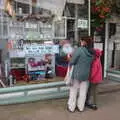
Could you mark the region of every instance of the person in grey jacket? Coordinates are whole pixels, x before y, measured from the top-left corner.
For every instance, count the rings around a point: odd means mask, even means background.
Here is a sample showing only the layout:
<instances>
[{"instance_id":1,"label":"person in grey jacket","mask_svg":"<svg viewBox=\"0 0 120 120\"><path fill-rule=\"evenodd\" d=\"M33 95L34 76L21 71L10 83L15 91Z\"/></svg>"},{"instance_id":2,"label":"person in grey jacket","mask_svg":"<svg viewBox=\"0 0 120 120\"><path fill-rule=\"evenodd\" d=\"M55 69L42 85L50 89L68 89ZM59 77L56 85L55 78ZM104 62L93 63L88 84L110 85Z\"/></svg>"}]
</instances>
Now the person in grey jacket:
<instances>
[{"instance_id":1,"label":"person in grey jacket","mask_svg":"<svg viewBox=\"0 0 120 120\"><path fill-rule=\"evenodd\" d=\"M81 46L77 48L72 57L70 62L70 66L74 65L74 69L73 70L71 84L69 92L69 96L68 105L67 107L70 112L74 112L76 108L77 107L79 111L83 111L84 109L85 102L88 89L89 82L88 81L90 71L90 67L93 59L93 55L92 50L88 47L91 45L92 41L91 37L85 37L80 40L80 42ZM77 100L77 95L79 91L79 95Z\"/></svg>"}]
</instances>

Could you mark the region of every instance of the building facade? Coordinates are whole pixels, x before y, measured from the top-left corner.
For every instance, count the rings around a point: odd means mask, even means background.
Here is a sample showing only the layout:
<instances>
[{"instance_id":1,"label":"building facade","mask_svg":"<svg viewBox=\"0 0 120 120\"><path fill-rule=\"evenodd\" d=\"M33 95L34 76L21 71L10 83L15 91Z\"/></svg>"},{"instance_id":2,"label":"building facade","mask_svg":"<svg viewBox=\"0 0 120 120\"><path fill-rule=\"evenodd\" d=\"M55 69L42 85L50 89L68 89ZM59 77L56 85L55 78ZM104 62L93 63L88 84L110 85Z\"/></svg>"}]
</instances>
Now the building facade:
<instances>
[{"instance_id":1,"label":"building facade","mask_svg":"<svg viewBox=\"0 0 120 120\"><path fill-rule=\"evenodd\" d=\"M1 63L4 68L4 75L6 79L5 83L7 83L8 88L1 88L0 95L0 104L24 103L24 102L40 100L54 98L59 98L67 96L68 89L65 85L64 81L63 81L67 63L66 56L62 55L62 62L61 61L56 62L56 54L60 54L59 49L63 43L67 41L67 42L72 44L78 41L80 37L88 35L88 26L89 21L88 20L89 16L88 11L88 2L83 0L80 1L76 0L62 0L60 1L52 0L53 4L51 4L49 0L46 1L42 0L35 1L27 0L26 1L20 0L16 0L10 4L15 12L15 16L11 16L11 15L7 9L7 14L2 7L0 11L0 28L1 42L0 46L1 52ZM44 79L46 67L43 65L47 65L51 65L52 70L53 74L52 79ZM1 6L4 4L4 0L3 3L1 1ZM59 65L58 62L62 63ZM58 58L60 60L60 55ZM45 63L47 59L47 64ZM28 77L30 79L28 82Z\"/></svg>"}]
</instances>

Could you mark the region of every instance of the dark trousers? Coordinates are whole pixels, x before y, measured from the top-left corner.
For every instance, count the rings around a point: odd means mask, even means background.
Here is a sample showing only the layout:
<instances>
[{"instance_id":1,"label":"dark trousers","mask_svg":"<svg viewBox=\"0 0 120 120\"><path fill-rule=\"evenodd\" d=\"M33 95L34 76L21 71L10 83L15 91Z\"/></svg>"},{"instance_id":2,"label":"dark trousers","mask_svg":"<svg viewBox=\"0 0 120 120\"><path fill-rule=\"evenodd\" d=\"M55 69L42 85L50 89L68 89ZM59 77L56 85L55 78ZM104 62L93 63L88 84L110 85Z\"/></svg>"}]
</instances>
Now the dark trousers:
<instances>
[{"instance_id":1,"label":"dark trousers","mask_svg":"<svg viewBox=\"0 0 120 120\"><path fill-rule=\"evenodd\" d=\"M88 90L86 101L86 103L91 104L97 104L97 90L98 84L96 84L90 83Z\"/></svg>"}]
</instances>

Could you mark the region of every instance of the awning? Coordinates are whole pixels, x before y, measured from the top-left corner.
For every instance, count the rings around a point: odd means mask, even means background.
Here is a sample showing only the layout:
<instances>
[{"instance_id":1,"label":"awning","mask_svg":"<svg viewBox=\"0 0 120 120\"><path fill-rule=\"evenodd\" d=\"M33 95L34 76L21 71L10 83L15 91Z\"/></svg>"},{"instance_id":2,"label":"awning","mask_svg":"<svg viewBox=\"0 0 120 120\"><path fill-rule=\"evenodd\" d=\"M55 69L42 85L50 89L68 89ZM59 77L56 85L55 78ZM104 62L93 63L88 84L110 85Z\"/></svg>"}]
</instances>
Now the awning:
<instances>
[{"instance_id":1,"label":"awning","mask_svg":"<svg viewBox=\"0 0 120 120\"><path fill-rule=\"evenodd\" d=\"M66 0L37 0L37 6L39 6L41 8L48 9L49 10L54 14L58 16L62 16L63 11L66 3Z\"/></svg>"},{"instance_id":2,"label":"awning","mask_svg":"<svg viewBox=\"0 0 120 120\"><path fill-rule=\"evenodd\" d=\"M68 3L80 4L84 4L85 0L67 0Z\"/></svg>"}]
</instances>

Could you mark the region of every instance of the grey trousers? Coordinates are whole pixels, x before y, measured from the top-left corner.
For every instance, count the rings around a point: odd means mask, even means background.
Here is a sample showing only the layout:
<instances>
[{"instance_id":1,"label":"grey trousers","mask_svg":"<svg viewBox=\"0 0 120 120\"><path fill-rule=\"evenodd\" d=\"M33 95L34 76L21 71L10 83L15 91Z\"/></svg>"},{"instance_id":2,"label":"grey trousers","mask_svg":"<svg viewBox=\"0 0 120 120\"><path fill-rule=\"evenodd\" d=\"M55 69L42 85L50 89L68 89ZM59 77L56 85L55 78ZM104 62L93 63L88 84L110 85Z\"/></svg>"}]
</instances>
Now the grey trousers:
<instances>
[{"instance_id":1,"label":"grey trousers","mask_svg":"<svg viewBox=\"0 0 120 120\"><path fill-rule=\"evenodd\" d=\"M97 90L98 84L96 84L90 83L89 86L86 100L86 103L93 104L97 104L97 100L98 96L97 98L98 91Z\"/></svg>"}]
</instances>

